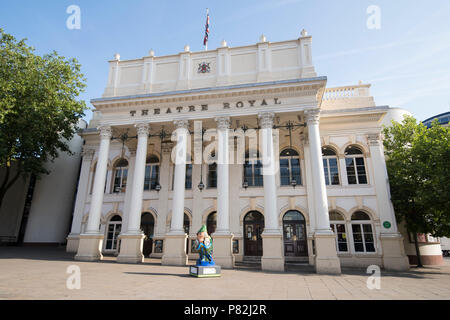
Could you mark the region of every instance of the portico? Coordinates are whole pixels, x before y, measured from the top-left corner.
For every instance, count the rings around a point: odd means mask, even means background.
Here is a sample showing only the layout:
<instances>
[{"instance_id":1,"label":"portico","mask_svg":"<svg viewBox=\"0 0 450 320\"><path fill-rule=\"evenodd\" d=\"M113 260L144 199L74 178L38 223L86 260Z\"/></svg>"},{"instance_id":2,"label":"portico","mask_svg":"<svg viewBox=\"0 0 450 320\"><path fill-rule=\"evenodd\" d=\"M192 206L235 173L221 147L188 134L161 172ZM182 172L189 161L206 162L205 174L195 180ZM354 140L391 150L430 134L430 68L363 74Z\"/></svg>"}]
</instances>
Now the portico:
<instances>
[{"instance_id":1,"label":"portico","mask_svg":"<svg viewBox=\"0 0 450 320\"><path fill-rule=\"evenodd\" d=\"M107 250L104 241L116 244L117 262L138 263L143 261L143 243L146 238L152 238L151 257L161 258L162 265L186 265L196 254L191 245L196 232L205 221L212 230L215 261L224 268L233 268L236 262L251 257L261 259L262 270L283 271L286 260L303 261L315 266L317 273L340 273L342 263L346 265L359 261L363 264L377 263L404 269L404 254L397 245L401 238L396 230L385 230L381 241L378 210L384 205L386 188L374 172L383 172L384 161L374 148L373 134L379 132L378 120L386 113L386 109L376 107L366 85L361 84L347 90L356 96L345 95L345 100L328 98L333 94L326 86L327 78L316 76L311 59L311 38L304 31L299 39L276 43L262 42L252 46L233 48L226 47L199 53L185 51L176 56L157 57L151 55L142 59L121 61L118 55L110 64L110 75L104 97L91 100L96 109L95 117L83 134L86 141L85 150L91 150L94 155L82 173L90 179L80 179L74 222L67 247L77 248L76 259L93 261L102 259ZM211 61L211 74L198 74L191 65L204 61ZM142 227L141 217L149 212L155 221L152 229ZM392 207L384 206L383 219L396 223ZM121 218L121 229L110 227L109 219L115 215ZM384 258L382 243L389 243L389 254ZM354 123L357 117L361 120L354 130L344 124ZM335 221L334 211L341 213L344 222ZM335 150L335 157L323 150L328 146ZM361 183L352 188L353 176ZM368 155L378 157L374 165ZM353 107L354 112L338 113ZM365 255L357 258L362 247ZM345 146L355 146L350 153ZM364 184L363 170L368 183Z\"/></svg>"}]
</instances>

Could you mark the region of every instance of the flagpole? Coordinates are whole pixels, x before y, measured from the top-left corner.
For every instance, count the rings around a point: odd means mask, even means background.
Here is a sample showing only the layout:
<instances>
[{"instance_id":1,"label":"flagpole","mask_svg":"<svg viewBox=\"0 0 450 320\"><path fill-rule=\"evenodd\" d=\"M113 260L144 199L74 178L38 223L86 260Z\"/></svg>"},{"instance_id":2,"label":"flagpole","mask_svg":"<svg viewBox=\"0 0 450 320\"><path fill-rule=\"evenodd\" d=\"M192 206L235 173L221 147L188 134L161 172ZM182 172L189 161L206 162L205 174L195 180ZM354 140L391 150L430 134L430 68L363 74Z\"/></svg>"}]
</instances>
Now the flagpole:
<instances>
[{"instance_id":1,"label":"flagpole","mask_svg":"<svg viewBox=\"0 0 450 320\"><path fill-rule=\"evenodd\" d=\"M209 13L209 8L206 9L207 20L207 24L209 25L209 21L208 17ZM208 38L205 43L205 51L209 50L208 49Z\"/></svg>"}]
</instances>

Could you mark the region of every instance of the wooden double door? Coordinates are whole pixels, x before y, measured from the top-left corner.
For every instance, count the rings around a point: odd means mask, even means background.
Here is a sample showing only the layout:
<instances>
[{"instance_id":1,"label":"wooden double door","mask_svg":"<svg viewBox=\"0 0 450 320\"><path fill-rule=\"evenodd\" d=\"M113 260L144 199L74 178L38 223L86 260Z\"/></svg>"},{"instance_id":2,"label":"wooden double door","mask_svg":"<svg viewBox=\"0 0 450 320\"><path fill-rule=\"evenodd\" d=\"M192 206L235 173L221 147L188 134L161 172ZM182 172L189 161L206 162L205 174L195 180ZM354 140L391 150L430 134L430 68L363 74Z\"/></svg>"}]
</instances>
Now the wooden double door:
<instances>
[{"instance_id":1,"label":"wooden double door","mask_svg":"<svg viewBox=\"0 0 450 320\"><path fill-rule=\"evenodd\" d=\"M262 214L257 211L251 211L245 216L244 221L244 256L262 256L263 254L262 238L261 235L264 229L264 218Z\"/></svg>"},{"instance_id":2,"label":"wooden double door","mask_svg":"<svg viewBox=\"0 0 450 320\"><path fill-rule=\"evenodd\" d=\"M307 246L306 225L305 220L302 214L297 211L291 210L286 213L283 219L283 229L284 251L285 256L290 257L295 257L308 256Z\"/></svg>"}]
</instances>

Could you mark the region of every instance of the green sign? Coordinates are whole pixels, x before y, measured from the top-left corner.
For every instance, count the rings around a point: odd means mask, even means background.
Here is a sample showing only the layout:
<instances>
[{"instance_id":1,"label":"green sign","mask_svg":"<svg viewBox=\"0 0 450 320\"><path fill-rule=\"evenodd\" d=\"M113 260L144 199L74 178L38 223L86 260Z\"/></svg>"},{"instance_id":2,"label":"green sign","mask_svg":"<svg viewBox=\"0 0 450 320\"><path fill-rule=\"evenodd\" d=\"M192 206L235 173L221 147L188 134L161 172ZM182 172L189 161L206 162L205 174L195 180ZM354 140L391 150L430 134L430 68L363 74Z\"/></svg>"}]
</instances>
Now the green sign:
<instances>
[{"instance_id":1,"label":"green sign","mask_svg":"<svg viewBox=\"0 0 450 320\"><path fill-rule=\"evenodd\" d=\"M388 221L384 221L383 224L384 228L389 229L391 227L391 223Z\"/></svg>"}]
</instances>

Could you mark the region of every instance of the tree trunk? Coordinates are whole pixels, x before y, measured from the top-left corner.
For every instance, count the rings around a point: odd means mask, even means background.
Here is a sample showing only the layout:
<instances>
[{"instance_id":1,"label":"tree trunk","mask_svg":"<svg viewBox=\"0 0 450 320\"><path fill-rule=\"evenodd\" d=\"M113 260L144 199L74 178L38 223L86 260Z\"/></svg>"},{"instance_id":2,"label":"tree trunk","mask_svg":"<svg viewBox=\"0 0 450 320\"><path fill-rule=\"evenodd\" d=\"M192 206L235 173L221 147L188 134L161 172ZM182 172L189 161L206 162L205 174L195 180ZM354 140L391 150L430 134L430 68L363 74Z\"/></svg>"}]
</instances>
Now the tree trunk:
<instances>
[{"instance_id":1,"label":"tree trunk","mask_svg":"<svg viewBox=\"0 0 450 320\"><path fill-rule=\"evenodd\" d=\"M412 233L414 234L414 239L416 252L418 263L417 262L417 267L423 267L421 259L419 247L418 242L417 234L416 232Z\"/></svg>"}]
</instances>

